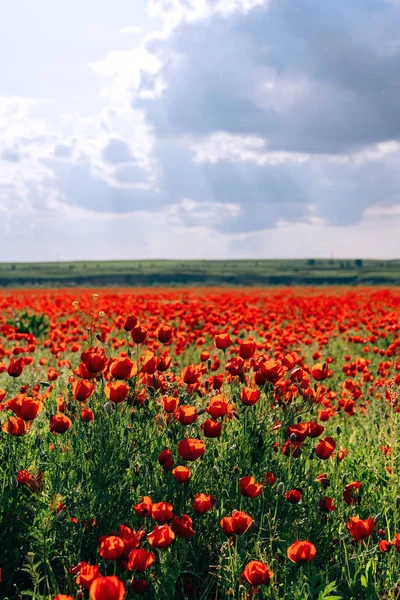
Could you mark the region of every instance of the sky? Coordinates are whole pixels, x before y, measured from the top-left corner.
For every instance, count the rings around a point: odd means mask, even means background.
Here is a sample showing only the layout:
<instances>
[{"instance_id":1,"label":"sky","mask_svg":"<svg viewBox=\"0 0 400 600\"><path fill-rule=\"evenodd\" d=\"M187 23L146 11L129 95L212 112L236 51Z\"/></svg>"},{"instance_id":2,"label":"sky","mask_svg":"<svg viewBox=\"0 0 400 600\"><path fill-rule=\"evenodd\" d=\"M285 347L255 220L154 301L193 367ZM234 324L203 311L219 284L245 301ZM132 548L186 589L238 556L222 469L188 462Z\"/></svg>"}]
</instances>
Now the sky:
<instances>
[{"instance_id":1,"label":"sky","mask_svg":"<svg viewBox=\"0 0 400 600\"><path fill-rule=\"evenodd\" d=\"M112 0L3 0L0 31L0 261L75 260L169 258L400 258L400 0Z\"/></svg>"}]
</instances>

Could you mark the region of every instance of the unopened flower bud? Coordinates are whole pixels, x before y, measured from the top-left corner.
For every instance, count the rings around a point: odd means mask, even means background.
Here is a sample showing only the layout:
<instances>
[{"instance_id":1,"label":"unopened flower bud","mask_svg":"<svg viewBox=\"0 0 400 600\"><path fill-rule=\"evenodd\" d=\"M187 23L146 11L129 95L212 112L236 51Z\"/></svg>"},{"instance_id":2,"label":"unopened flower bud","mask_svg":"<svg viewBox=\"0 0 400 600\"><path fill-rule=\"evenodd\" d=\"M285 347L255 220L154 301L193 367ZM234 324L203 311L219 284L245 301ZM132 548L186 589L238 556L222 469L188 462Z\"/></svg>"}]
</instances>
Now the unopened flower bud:
<instances>
[{"instance_id":1,"label":"unopened flower bud","mask_svg":"<svg viewBox=\"0 0 400 600\"><path fill-rule=\"evenodd\" d=\"M277 486L276 491L277 489L278 494L282 494L284 491L284 483L281 481Z\"/></svg>"},{"instance_id":2,"label":"unopened flower bud","mask_svg":"<svg viewBox=\"0 0 400 600\"><path fill-rule=\"evenodd\" d=\"M56 520L59 521L63 521L66 515L66 511L63 507L63 509L59 511L56 515Z\"/></svg>"},{"instance_id":3,"label":"unopened flower bud","mask_svg":"<svg viewBox=\"0 0 400 600\"><path fill-rule=\"evenodd\" d=\"M105 410L108 414L112 414L114 412L114 408L111 402L107 402L104 404L104 408Z\"/></svg>"}]
</instances>

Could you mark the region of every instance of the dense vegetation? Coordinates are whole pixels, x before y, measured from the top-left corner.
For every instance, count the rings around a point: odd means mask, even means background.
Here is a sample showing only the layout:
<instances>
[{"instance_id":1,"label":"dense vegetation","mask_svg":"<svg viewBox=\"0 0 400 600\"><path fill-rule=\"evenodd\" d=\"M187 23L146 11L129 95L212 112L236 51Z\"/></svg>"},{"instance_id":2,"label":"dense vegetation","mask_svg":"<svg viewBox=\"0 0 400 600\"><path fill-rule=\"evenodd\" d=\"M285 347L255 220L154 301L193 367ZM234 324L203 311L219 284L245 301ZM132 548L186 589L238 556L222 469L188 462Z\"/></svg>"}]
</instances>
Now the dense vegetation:
<instances>
[{"instance_id":1,"label":"dense vegetation","mask_svg":"<svg viewBox=\"0 0 400 600\"><path fill-rule=\"evenodd\" d=\"M108 261L33 263L0 263L0 286L26 286L30 285L53 286L77 285L106 286L133 286L232 285L249 286L345 284L357 285L361 284L400 285L400 260L385 261L356 259L346 260L309 259L307 260L233 260L197 261L157 260L125 261Z\"/></svg>"}]
</instances>

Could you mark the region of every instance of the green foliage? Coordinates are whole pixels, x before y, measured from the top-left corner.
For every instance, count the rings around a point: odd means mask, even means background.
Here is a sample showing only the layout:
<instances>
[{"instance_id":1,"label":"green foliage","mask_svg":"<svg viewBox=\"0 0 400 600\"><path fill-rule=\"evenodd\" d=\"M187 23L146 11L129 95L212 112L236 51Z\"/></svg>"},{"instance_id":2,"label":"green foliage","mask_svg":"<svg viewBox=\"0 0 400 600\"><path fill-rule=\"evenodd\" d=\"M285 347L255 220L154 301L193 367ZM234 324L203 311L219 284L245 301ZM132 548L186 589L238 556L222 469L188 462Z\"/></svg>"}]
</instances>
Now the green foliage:
<instances>
[{"instance_id":1,"label":"green foliage","mask_svg":"<svg viewBox=\"0 0 400 600\"><path fill-rule=\"evenodd\" d=\"M15 328L18 333L28 333L33 335L38 338L47 334L49 329L49 323L48 319L44 313L40 314L30 312L26 309L22 311L14 314L14 318L5 322Z\"/></svg>"}]
</instances>

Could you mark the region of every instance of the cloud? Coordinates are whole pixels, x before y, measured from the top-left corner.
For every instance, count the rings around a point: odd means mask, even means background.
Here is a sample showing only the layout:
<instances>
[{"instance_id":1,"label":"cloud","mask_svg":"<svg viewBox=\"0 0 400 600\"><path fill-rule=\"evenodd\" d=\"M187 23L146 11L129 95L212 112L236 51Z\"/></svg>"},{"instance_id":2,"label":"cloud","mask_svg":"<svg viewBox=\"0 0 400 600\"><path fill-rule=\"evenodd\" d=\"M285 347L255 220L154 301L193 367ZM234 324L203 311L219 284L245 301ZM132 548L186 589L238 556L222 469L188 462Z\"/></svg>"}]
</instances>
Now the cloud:
<instances>
[{"instance_id":1,"label":"cloud","mask_svg":"<svg viewBox=\"0 0 400 600\"><path fill-rule=\"evenodd\" d=\"M61 254L101 255L171 257L253 256L392 255L400 201L400 98L397 74L400 55L397 27L398 7L394 1L356 0L350 3L304 0L148 0L148 17L154 21L153 31L144 24L128 26L113 20L113 34L104 39L105 20L87 33L95 44L95 51L85 53L86 61L74 64L89 87L84 94L73 78L68 95L71 106L38 88L37 95L0 95L0 210L7 235L0 248L6 253L17 224L23 253L36 234L50 252L59 245ZM75 240L72 249L66 240L67 232ZM70 8L79 15L78 2ZM53 81L52 93L62 81ZM95 19L106 17L102 9Z\"/></svg>"},{"instance_id":2,"label":"cloud","mask_svg":"<svg viewBox=\"0 0 400 600\"><path fill-rule=\"evenodd\" d=\"M19 151L15 149L11 148L4 148L1 153L1 159L4 161L14 163L18 162L22 159L21 158Z\"/></svg>"},{"instance_id":3,"label":"cloud","mask_svg":"<svg viewBox=\"0 0 400 600\"><path fill-rule=\"evenodd\" d=\"M111 138L106 145L103 150L102 155L104 161L111 164L128 163L132 160L132 156L128 144L123 141L116 138Z\"/></svg>"},{"instance_id":4,"label":"cloud","mask_svg":"<svg viewBox=\"0 0 400 600\"><path fill-rule=\"evenodd\" d=\"M168 58L163 68L165 90L161 96L152 100L133 99L134 105L145 107L147 116L159 135L189 134L208 135L220 129L231 134L262 136L271 150L322 153L345 153L369 144L396 138L400 134L397 78L393 77L400 54L391 8L383 12L379 3L357 0L345 11L342 4L330 0L316 5L314 1L273 0L269 9L255 8L246 14L234 14L228 19L216 16L211 20L182 23L167 39L153 40L148 47L156 56ZM379 26L380 36L375 35L373 25ZM383 46L392 48L389 54L381 51ZM361 13L368 26L360 26Z\"/></svg>"},{"instance_id":5,"label":"cloud","mask_svg":"<svg viewBox=\"0 0 400 600\"><path fill-rule=\"evenodd\" d=\"M0 250L3 261L27 261L26 247L30 248L29 260L78 260L84 258L88 260L117 259L123 257L128 259L159 258L181 259L222 258L294 258L298 257L353 258L398 258L398 233L400 226L400 214L386 213L377 207L357 225L331 228L324 223L294 223L280 222L277 227L253 233L220 233L201 223L189 225L179 217L186 204L186 212L194 212L199 208L186 200L183 205L162 208L155 219L153 211L140 211L125 215L95 212L54 202L54 214L43 219L30 219L30 228L6 227L0 239ZM377 221L377 210L381 214ZM238 209L234 207L230 211L234 212ZM71 245L71 235L75 241Z\"/></svg>"}]
</instances>

